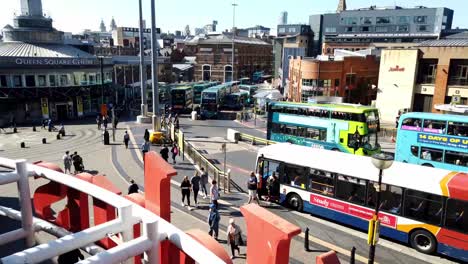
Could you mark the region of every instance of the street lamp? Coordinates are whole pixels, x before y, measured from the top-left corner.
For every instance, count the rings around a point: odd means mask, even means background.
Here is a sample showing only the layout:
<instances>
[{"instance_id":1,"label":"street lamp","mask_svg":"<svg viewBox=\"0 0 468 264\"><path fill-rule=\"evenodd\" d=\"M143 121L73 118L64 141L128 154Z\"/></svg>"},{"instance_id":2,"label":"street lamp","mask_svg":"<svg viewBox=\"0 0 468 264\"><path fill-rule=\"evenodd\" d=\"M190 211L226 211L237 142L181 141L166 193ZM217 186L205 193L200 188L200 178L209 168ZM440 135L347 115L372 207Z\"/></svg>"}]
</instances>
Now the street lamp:
<instances>
[{"instance_id":1,"label":"street lamp","mask_svg":"<svg viewBox=\"0 0 468 264\"><path fill-rule=\"evenodd\" d=\"M232 35L233 33L232 40L232 58L231 62L232 62L231 81L234 81L234 69L235 51L235 35L236 31L235 26L235 10L238 5L239 4L236 4L235 0L234 1L232 4L233 8L233 24Z\"/></svg>"},{"instance_id":2,"label":"street lamp","mask_svg":"<svg viewBox=\"0 0 468 264\"><path fill-rule=\"evenodd\" d=\"M140 60L140 78L141 100L141 115L142 117L146 117L147 113L147 107L146 88L147 90L146 83L146 68L144 51L144 47L143 43L144 35L143 30L144 32L144 25L142 7L142 0L139 0L139 38Z\"/></svg>"},{"instance_id":3,"label":"street lamp","mask_svg":"<svg viewBox=\"0 0 468 264\"><path fill-rule=\"evenodd\" d=\"M377 200L375 204L375 211L373 216L369 224L368 244L370 244L369 253L368 264L373 264L375 256L375 247L378 241L379 231L379 224L378 216L380 204L381 196L381 187L382 177L383 171L387 169L392 166L393 162L393 156L384 153L380 153L372 156L372 164L379 170L378 187L376 191L377 193Z\"/></svg>"},{"instance_id":4,"label":"street lamp","mask_svg":"<svg viewBox=\"0 0 468 264\"><path fill-rule=\"evenodd\" d=\"M159 102L159 98L158 75L158 50L156 22L155 9L156 8L155 4L155 0L151 0L151 29L152 61L152 83L153 99L153 111L152 120L153 132L160 131L161 129L160 117Z\"/></svg>"}]
</instances>

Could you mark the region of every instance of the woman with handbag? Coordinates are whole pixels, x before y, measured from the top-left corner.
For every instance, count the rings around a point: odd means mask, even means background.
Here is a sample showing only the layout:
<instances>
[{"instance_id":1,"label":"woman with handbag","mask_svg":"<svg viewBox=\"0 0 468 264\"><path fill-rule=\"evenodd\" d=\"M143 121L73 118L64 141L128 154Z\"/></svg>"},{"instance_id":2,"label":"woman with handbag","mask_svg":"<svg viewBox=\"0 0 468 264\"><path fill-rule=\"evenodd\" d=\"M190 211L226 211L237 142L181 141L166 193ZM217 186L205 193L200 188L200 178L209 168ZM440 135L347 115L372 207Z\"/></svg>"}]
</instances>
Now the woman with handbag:
<instances>
[{"instance_id":1,"label":"woman with handbag","mask_svg":"<svg viewBox=\"0 0 468 264\"><path fill-rule=\"evenodd\" d=\"M227 229L227 241L228 245L230 245L232 254L231 259L235 259L235 250L237 250L238 251L238 255L240 255L240 250L239 245L240 247L243 243L242 238L242 232L239 226L235 224L235 222L233 218L232 217L229 221L229 225Z\"/></svg>"}]
</instances>

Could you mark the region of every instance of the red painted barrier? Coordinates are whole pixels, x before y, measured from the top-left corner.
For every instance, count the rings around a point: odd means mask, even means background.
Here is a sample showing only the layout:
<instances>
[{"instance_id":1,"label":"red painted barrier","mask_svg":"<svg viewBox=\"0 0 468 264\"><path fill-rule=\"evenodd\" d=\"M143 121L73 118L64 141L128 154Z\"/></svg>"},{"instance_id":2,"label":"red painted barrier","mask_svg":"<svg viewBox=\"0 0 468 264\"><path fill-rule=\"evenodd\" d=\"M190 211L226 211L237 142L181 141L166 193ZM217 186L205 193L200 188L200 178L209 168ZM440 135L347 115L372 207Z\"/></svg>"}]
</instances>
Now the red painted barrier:
<instances>
[{"instance_id":1,"label":"red painted barrier","mask_svg":"<svg viewBox=\"0 0 468 264\"><path fill-rule=\"evenodd\" d=\"M335 251L329 251L329 252L316 256L316 264L340 264L340 262L337 255Z\"/></svg>"}]
</instances>

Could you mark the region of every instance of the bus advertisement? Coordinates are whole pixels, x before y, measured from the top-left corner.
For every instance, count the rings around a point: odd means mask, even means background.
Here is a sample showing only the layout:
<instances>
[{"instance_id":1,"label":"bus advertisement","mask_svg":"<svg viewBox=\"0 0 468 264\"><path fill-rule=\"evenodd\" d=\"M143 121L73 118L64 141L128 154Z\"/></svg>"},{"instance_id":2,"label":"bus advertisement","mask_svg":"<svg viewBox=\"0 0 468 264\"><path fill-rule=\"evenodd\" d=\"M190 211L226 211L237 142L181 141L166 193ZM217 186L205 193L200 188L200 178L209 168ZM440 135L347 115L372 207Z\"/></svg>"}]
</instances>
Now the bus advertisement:
<instances>
[{"instance_id":1,"label":"bus advertisement","mask_svg":"<svg viewBox=\"0 0 468 264\"><path fill-rule=\"evenodd\" d=\"M408 113L400 116L396 143L395 160L415 164L426 166L446 169L455 171L468 172L468 116L428 113Z\"/></svg>"},{"instance_id":2,"label":"bus advertisement","mask_svg":"<svg viewBox=\"0 0 468 264\"><path fill-rule=\"evenodd\" d=\"M279 142L287 142L295 144L337 151L359 155L372 155L381 151L378 141L377 133L380 127L378 111L376 108L361 105L341 104L315 104L283 102L273 102L269 104L267 128L267 139Z\"/></svg>"},{"instance_id":3,"label":"bus advertisement","mask_svg":"<svg viewBox=\"0 0 468 264\"><path fill-rule=\"evenodd\" d=\"M409 245L418 251L427 254L439 253L465 262L468 261L468 216L463 215L468 209L468 174L398 162L394 162L392 166L383 172L382 185L378 186L379 170L373 165L370 157L360 156L284 143L269 146L259 149L256 170L259 180L259 193L266 193L266 182L274 178L279 186L272 195L279 198L279 202L296 210L302 211L363 230L368 231L369 222L373 217L376 206L379 208L380 236L390 238ZM376 199L379 192L381 199Z\"/></svg>"},{"instance_id":4,"label":"bus advertisement","mask_svg":"<svg viewBox=\"0 0 468 264\"><path fill-rule=\"evenodd\" d=\"M182 87L176 87L171 90L171 97L172 111L181 113L184 112L188 112L192 110L193 105L192 96L193 96L192 91L192 87L188 86L184 86Z\"/></svg>"}]
</instances>

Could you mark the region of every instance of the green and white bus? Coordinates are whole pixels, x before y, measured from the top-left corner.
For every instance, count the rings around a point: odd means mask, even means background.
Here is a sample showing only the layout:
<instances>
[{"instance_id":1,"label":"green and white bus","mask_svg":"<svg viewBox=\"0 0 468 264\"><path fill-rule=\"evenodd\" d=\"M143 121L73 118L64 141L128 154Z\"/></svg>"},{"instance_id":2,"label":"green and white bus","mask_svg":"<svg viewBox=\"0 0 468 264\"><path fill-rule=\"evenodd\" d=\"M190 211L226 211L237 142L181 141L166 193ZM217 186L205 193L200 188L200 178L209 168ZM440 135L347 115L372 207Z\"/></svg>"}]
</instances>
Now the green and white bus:
<instances>
[{"instance_id":1,"label":"green and white bus","mask_svg":"<svg viewBox=\"0 0 468 264\"><path fill-rule=\"evenodd\" d=\"M196 105L200 105L201 103L201 97L202 91L203 91L211 87L218 85L219 83L220 82L210 82L198 83L193 86L193 103Z\"/></svg>"},{"instance_id":2,"label":"green and white bus","mask_svg":"<svg viewBox=\"0 0 468 264\"><path fill-rule=\"evenodd\" d=\"M269 103L268 110L267 139L279 142L289 142L295 144L337 151L359 155L371 155L382 151L378 142L377 132L380 128L379 116L376 108L367 106L346 104L322 104L279 102Z\"/></svg>"},{"instance_id":3,"label":"green and white bus","mask_svg":"<svg viewBox=\"0 0 468 264\"><path fill-rule=\"evenodd\" d=\"M193 104L193 88L190 86L181 86L183 87L178 87L172 88L171 93L171 97L172 111L178 113L187 112L192 110Z\"/></svg>"}]
</instances>

